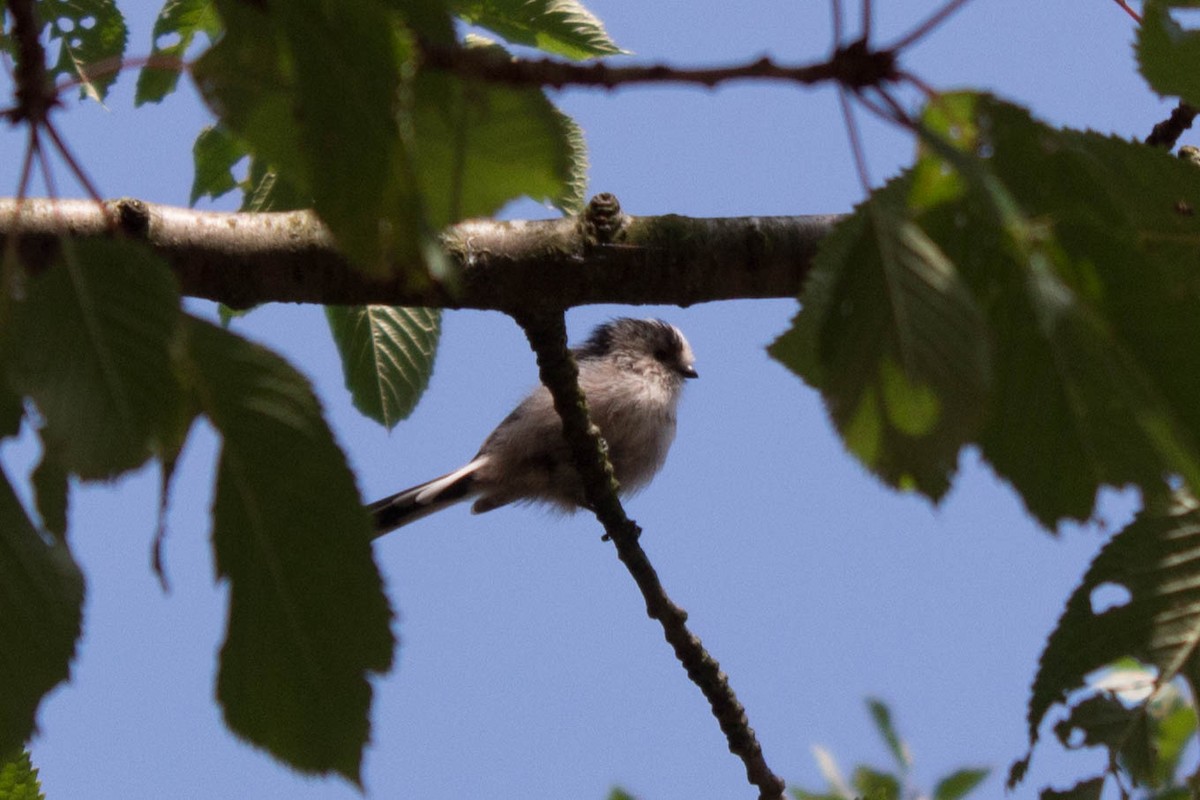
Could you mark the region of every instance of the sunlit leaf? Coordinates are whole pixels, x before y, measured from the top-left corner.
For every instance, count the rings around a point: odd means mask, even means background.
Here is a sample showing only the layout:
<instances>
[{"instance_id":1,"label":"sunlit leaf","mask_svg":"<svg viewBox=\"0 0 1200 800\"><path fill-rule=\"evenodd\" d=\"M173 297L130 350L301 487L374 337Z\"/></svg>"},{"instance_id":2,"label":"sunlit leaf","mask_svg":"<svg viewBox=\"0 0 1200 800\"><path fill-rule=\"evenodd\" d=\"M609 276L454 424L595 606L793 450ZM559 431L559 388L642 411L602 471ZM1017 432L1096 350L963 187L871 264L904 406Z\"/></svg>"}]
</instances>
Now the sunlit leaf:
<instances>
[{"instance_id":1,"label":"sunlit leaf","mask_svg":"<svg viewBox=\"0 0 1200 800\"><path fill-rule=\"evenodd\" d=\"M149 62L139 73L135 98L135 106L150 102L159 102L175 90L184 67L182 59L197 36L203 32L211 40L216 38L220 32L220 21L210 0L166 0L155 21L152 33L152 44ZM161 62L168 62L179 59L178 66L163 66ZM193 205L196 196L193 186Z\"/></svg>"},{"instance_id":2,"label":"sunlit leaf","mask_svg":"<svg viewBox=\"0 0 1200 800\"><path fill-rule=\"evenodd\" d=\"M1155 732L1154 749L1157 753L1155 768L1155 786L1169 785L1176 782L1176 775L1184 750L1197 732L1197 711L1189 700L1184 699L1178 691L1168 684L1151 705L1150 712L1155 721ZM1166 696L1166 702L1163 707L1158 707L1162 700L1161 694Z\"/></svg>"},{"instance_id":3,"label":"sunlit leaf","mask_svg":"<svg viewBox=\"0 0 1200 800\"><path fill-rule=\"evenodd\" d=\"M0 473L0 647L0 754L16 751L34 733L36 711L43 697L56 686L67 679L81 629L84 586L83 578L65 545L60 541L39 534L25 512L4 473Z\"/></svg>"},{"instance_id":4,"label":"sunlit leaf","mask_svg":"<svg viewBox=\"0 0 1200 800\"><path fill-rule=\"evenodd\" d=\"M454 4L456 12L467 22L489 29L514 44L526 45L569 58L582 59L625 53L612 41L600 20L593 15L577 0L460 0Z\"/></svg>"},{"instance_id":5,"label":"sunlit leaf","mask_svg":"<svg viewBox=\"0 0 1200 800\"><path fill-rule=\"evenodd\" d=\"M217 696L231 729L299 770L338 773L358 784L363 749L369 738L370 675L390 669L394 644L389 606L370 547L370 524L345 458L335 442L307 380L276 355L215 326L189 318L187 342L193 390L202 409L222 437L213 510L213 540L218 574L230 587L229 625L220 656Z\"/></svg>"},{"instance_id":6,"label":"sunlit leaf","mask_svg":"<svg viewBox=\"0 0 1200 800\"><path fill-rule=\"evenodd\" d=\"M180 300L175 280L167 265L144 248L124 240L77 242L57 265L32 281L26 300L16 304L8 350L10 383L35 402L46 422L41 434L64 468L85 478L108 478L140 465L185 422L173 352L178 342Z\"/></svg>"},{"instance_id":7,"label":"sunlit leaf","mask_svg":"<svg viewBox=\"0 0 1200 800\"><path fill-rule=\"evenodd\" d=\"M28 750L21 749L11 753L7 759L0 761L0 798L7 800L45 800L41 790L37 769L33 767Z\"/></svg>"},{"instance_id":8,"label":"sunlit leaf","mask_svg":"<svg viewBox=\"0 0 1200 800\"><path fill-rule=\"evenodd\" d=\"M410 414L428 384L440 335L440 311L436 309L377 306L326 306L326 313L335 342L341 355L344 378L356 408L365 415L390 428Z\"/></svg>"}]
</instances>

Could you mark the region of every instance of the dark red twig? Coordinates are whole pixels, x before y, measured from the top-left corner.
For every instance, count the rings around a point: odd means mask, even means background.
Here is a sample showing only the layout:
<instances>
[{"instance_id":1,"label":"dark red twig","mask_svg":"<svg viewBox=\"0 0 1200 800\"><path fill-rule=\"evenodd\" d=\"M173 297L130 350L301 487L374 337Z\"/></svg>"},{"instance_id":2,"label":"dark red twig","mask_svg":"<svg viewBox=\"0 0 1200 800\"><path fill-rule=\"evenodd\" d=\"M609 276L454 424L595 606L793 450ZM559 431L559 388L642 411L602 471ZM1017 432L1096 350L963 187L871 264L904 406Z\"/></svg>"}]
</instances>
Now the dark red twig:
<instances>
[{"instance_id":1,"label":"dark red twig","mask_svg":"<svg viewBox=\"0 0 1200 800\"><path fill-rule=\"evenodd\" d=\"M1141 24L1142 20L1141 16L1127 4L1126 0L1114 0L1118 6L1128 14L1133 20L1139 24Z\"/></svg>"},{"instance_id":2,"label":"dark red twig","mask_svg":"<svg viewBox=\"0 0 1200 800\"><path fill-rule=\"evenodd\" d=\"M909 47L930 33L939 26L954 13L960 9L969 0L950 0L921 23L884 49L893 52L898 52Z\"/></svg>"}]
</instances>

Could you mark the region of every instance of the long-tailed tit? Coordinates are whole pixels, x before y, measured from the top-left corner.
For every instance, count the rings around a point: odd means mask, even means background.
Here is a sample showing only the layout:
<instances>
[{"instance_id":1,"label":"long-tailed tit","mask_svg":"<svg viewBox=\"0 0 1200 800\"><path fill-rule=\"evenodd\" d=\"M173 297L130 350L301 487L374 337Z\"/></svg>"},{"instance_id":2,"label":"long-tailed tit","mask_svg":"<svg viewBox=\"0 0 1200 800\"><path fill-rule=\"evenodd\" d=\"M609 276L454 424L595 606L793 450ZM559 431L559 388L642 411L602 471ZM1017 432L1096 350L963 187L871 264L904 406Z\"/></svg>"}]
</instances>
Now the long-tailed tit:
<instances>
[{"instance_id":1,"label":"long-tailed tit","mask_svg":"<svg viewBox=\"0 0 1200 800\"><path fill-rule=\"evenodd\" d=\"M609 457L622 494L644 488L664 462L676 429L676 409L685 379L697 377L692 350L680 330L663 321L620 318L598 326L584 344L572 351L579 368L579 384L586 396L591 417L607 443ZM548 390L540 385L488 435L476 456L460 469L370 504L377 533L384 533L466 499L474 499L473 513L485 512L515 502L543 502L571 512L584 505L582 485L562 434L562 426Z\"/></svg>"}]
</instances>

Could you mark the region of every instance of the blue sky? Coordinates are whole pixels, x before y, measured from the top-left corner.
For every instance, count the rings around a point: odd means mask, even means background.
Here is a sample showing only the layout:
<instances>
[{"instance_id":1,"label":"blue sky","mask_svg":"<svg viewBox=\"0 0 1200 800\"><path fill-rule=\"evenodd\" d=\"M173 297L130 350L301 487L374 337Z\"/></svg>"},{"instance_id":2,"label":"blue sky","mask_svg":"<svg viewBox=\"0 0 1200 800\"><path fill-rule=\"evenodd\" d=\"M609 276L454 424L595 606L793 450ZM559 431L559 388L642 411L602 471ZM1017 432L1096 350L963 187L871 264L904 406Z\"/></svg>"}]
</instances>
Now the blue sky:
<instances>
[{"instance_id":1,"label":"blue sky","mask_svg":"<svg viewBox=\"0 0 1200 800\"><path fill-rule=\"evenodd\" d=\"M1103 537L1103 526L1066 528L1057 539L1036 528L1013 493L968 451L954 489L940 506L888 491L844 452L815 393L764 353L798 308L793 300L649 308L587 307L567 316L574 339L613 315L663 316L689 335L702 378L687 386L675 447L660 478L626 505L668 590L731 678L774 770L794 785L821 785L810 747L827 745L843 764L887 761L862 705L869 694L889 701L913 750L919 785L962 765L992 765L997 772L978 796L998 798L1007 764L1025 751L1024 709L1041 645ZM398 666L375 686L374 737L363 772L368 797L602 798L617 783L647 800L752 796L701 695L684 675L594 520L512 508L473 518L462 506L383 538L375 546L399 620ZM200 427L188 444L173 494L166 554L171 591L164 595L149 567L158 476L153 466L112 485L77 487L72 496L72 541L88 578L85 634L71 682L43 703L33 752L48 798L353 798L357 790L340 780L299 777L226 732L212 696L227 597L214 581L207 536L216 439ZM833 92L740 84L713 91L671 88L560 92L554 99L585 128L591 153L590 192L614 192L628 213L715 216L842 212L863 197ZM390 434L352 410L319 308L283 305L257 310L234 328L278 350L312 379L368 500L457 467L537 378L520 329L499 313L450 312L430 389L414 415ZM1016 4L975 0L902 60L935 88L982 87L1024 104L1053 123L1141 138L1170 110L1135 75L1130 18L1106 0ZM636 60L701 66L769 55L788 62L820 60L829 49L830 27L827 3L599 0L588 5ZM57 121L104 195L186 205L191 178L191 141L209 117L189 88L152 109L132 109L133 74L123 75L105 107L69 102ZM912 137L861 115L871 178L878 183L912 160ZM1100 757L1064 759L1047 746L1019 795L1082 775ZM891 41L924 17L933 6L905 0L876 6L876 41ZM130 55L147 54L155 4L122 2L132 28ZM0 132L0 186L14 192L22 137ZM38 455L27 441L0 451L9 475L23 475ZM1111 531L1127 518L1135 498L1113 495L1102 506ZM551 214L525 202L509 210L517 218ZM79 196L63 169L56 172L61 195ZM212 316L212 304L189 301L192 311Z\"/></svg>"}]
</instances>

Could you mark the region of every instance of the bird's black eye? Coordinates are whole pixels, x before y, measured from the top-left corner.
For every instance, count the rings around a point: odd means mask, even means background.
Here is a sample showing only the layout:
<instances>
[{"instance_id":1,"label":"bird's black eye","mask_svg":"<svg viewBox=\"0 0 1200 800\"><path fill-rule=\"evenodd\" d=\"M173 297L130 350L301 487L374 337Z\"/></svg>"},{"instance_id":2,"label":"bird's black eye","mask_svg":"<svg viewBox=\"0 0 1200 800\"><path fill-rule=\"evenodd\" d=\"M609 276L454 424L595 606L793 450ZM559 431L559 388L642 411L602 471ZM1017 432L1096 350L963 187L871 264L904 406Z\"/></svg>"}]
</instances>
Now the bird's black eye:
<instances>
[{"instance_id":1,"label":"bird's black eye","mask_svg":"<svg viewBox=\"0 0 1200 800\"><path fill-rule=\"evenodd\" d=\"M671 352L668 348L660 347L655 350L653 354L654 358L664 363L668 362L671 358Z\"/></svg>"}]
</instances>

